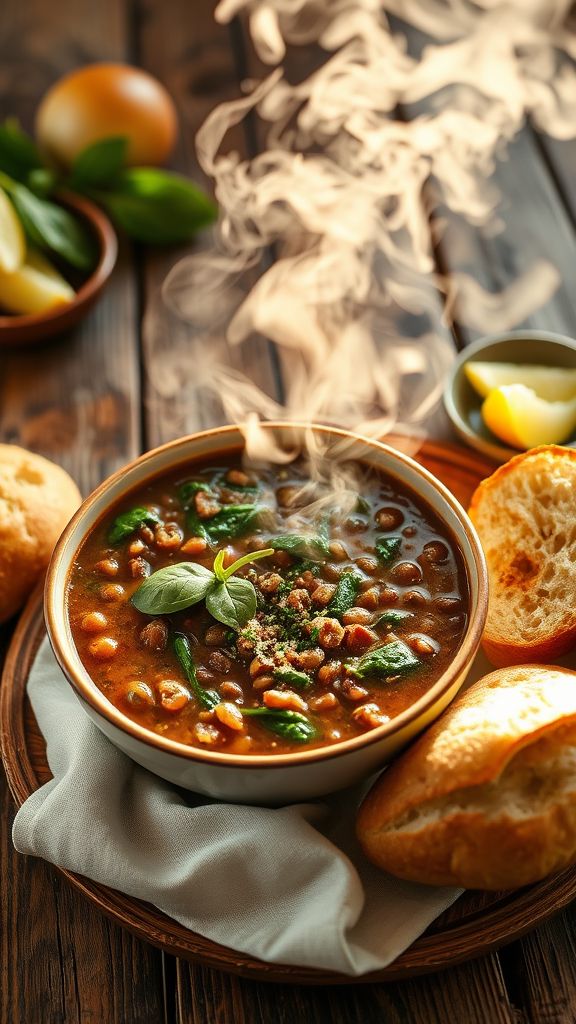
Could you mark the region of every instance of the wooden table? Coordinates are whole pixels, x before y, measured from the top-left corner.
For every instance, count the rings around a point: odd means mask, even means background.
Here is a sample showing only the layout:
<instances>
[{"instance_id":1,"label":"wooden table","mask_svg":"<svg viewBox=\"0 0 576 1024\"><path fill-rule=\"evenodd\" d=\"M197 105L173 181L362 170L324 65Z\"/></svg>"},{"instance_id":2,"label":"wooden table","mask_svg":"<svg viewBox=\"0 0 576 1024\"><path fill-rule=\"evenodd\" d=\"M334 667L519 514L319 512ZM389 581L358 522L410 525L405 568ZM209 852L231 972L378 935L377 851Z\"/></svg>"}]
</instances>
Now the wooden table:
<instances>
[{"instance_id":1,"label":"wooden table","mask_svg":"<svg viewBox=\"0 0 576 1024\"><path fill-rule=\"evenodd\" d=\"M2 916L0 928L0 1024L53 1024L57 1022L243 1024L331 1021L351 1024L450 1021L490 1024L567 1024L576 1020L576 926L572 909L500 952L441 974L402 983L308 990L259 984L172 959L108 922L43 863L15 855L9 838L14 809L3 776L0 785L0 867ZM161 306L157 289L178 254L136 250L124 242L111 286L81 329L43 349L0 354L0 439L36 450L59 462L77 479L84 493L138 452L175 436L217 423L213 408L190 404L184 393L163 400L148 377L153 330L163 332L185 357L188 336ZM0 25L0 115L18 114L28 126L39 96L56 77L76 65L100 59L126 60L141 64L165 82L178 103L184 127L175 165L197 176L192 135L217 102L238 95L239 80L254 68L241 25L226 29L213 24L211 0L97 0L61 0L58 5L39 0L4 0ZM553 299L524 325L576 334L575 242L576 188L576 144L540 137L528 126L522 130L494 176L504 196L506 232L491 238L455 222L437 249L438 264L447 275L465 264L486 287L502 288L537 255L549 258L563 279ZM268 354L251 361L251 373L281 384ZM457 347L467 343L475 334L458 324L452 333ZM237 144L254 153L255 138L238 136ZM12 632L13 622L1 631L3 651ZM438 419L436 430L448 430Z\"/></svg>"}]
</instances>

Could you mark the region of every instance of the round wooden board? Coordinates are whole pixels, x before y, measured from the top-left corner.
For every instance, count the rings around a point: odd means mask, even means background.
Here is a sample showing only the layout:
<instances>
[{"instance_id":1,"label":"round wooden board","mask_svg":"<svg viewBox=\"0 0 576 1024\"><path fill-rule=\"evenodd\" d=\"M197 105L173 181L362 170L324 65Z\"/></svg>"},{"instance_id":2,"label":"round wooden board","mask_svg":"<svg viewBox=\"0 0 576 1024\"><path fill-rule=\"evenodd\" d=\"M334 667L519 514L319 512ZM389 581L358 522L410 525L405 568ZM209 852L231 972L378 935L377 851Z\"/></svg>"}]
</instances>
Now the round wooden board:
<instances>
[{"instance_id":1,"label":"round wooden board","mask_svg":"<svg viewBox=\"0 0 576 1024\"><path fill-rule=\"evenodd\" d=\"M118 924L173 955L256 980L315 985L364 983L397 980L442 969L486 953L526 933L576 898L576 866L533 886L503 893L467 892L388 968L357 978L320 970L273 964L253 959L191 932L152 906L68 871L61 871L71 884ZM3 760L11 791L18 806L34 791L51 777L45 755L45 746L26 696L26 682L37 650L45 634L40 593L32 598L19 623L7 656L0 695L0 735ZM450 445L425 442L416 457L446 484L465 506L480 479L493 472L494 465L467 451Z\"/></svg>"}]
</instances>

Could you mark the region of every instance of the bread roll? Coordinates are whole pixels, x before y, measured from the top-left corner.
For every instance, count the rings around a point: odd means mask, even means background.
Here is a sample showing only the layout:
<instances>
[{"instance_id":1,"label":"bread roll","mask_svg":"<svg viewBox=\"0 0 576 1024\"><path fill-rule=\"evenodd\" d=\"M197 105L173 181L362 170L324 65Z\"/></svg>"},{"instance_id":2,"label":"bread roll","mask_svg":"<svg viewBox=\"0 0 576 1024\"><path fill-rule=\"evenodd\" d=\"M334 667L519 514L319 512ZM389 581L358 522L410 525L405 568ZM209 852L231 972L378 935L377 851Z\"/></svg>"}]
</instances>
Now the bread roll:
<instances>
[{"instance_id":1,"label":"bread roll","mask_svg":"<svg viewBox=\"0 0 576 1024\"><path fill-rule=\"evenodd\" d=\"M537 448L517 456L501 467L478 487L472 498L469 514L478 532L487 560L489 579L489 606L483 641L487 656L497 666L527 662L554 660L571 649L576 643L576 450L551 445Z\"/></svg>"},{"instance_id":2,"label":"bread roll","mask_svg":"<svg viewBox=\"0 0 576 1024\"><path fill-rule=\"evenodd\" d=\"M576 672L556 667L531 665L497 670L476 683L449 707L431 728L379 778L361 806L357 822L357 835L368 858L398 877L422 883L497 890L527 885L576 861Z\"/></svg>"},{"instance_id":3,"label":"bread roll","mask_svg":"<svg viewBox=\"0 0 576 1024\"><path fill-rule=\"evenodd\" d=\"M82 500L77 486L63 469L44 458L13 445L0 444L0 622L9 618L21 607L48 564L54 546L62 530Z\"/></svg>"}]
</instances>

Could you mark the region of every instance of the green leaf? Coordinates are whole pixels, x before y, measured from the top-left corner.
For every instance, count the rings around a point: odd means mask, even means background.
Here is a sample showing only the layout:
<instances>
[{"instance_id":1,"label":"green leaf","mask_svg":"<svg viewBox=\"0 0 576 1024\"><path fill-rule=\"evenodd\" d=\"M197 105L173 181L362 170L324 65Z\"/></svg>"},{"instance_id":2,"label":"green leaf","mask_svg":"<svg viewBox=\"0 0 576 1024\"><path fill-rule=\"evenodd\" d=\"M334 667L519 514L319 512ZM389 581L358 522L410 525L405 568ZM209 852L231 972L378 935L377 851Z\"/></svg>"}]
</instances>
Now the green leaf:
<instances>
[{"instance_id":1,"label":"green leaf","mask_svg":"<svg viewBox=\"0 0 576 1024\"><path fill-rule=\"evenodd\" d=\"M83 150L77 157L72 166L69 184L72 189L95 188L104 187L113 184L123 166L128 143L127 137L110 137L94 143Z\"/></svg>"},{"instance_id":2,"label":"green leaf","mask_svg":"<svg viewBox=\"0 0 576 1024\"><path fill-rule=\"evenodd\" d=\"M41 247L50 249L71 264L81 270L90 270L95 263L95 241L83 223L66 209L37 196L24 185L14 183L8 190L24 227L28 240Z\"/></svg>"},{"instance_id":3,"label":"green leaf","mask_svg":"<svg viewBox=\"0 0 576 1024\"><path fill-rule=\"evenodd\" d=\"M108 532L107 537L109 544L116 545L120 543L142 526L148 523L159 524L161 521L157 514L145 508L137 507L118 516L114 521Z\"/></svg>"},{"instance_id":4,"label":"green leaf","mask_svg":"<svg viewBox=\"0 0 576 1024\"><path fill-rule=\"evenodd\" d=\"M241 709L242 715L255 717L259 719L262 725L270 731L288 740L295 742L308 742L319 737L319 731L311 721L299 712L282 709L271 709L264 707Z\"/></svg>"},{"instance_id":5,"label":"green leaf","mask_svg":"<svg viewBox=\"0 0 576 1024\"><path fill-rule=\"evenodd\" d=\"M286 667L287 668L278 668L274 670L273 677L275 681L295 686L300 689L305 689L312 685L312 680L309 675L301 671Z\"/></svg>"},{"instance_id":6,"label":"green leaf","mask_svg":"<svg viewBox=\"0 0 576 1024\"><path fill-rule=\"evenodd\" d=\"M244 566L261 559L269 557L274 554L274 548L267 548L248 553L235 560L227 569L223 570L221 578L226 580Z\"/></svg>"},{"instance_id":7,"label":"green leaf","mask_svg":"<svg viewBox=\"0 0 576 1024\"><path fill-rule=\"evenodd\" d=\"M358 678L363 679L371 677L389 677L410 672L417 668L421 663L408 646L400 640L394 640L372 651L368 652L353 664L348 665L348 671Z\"/></svg>"},{"instance_id":8,"label":"green leaf","mask_svg":"<svg viewBox=\"0 0 576 1024\"><path fill-rule=\"evenodd\" d=\"M7 119L0 127L0 167L5 173L22 182L26 180L30 172L42 167L42 161L39 151L29 136L24 133L15 119Z\"/></svg>"},{"instance_id":9,"label":"green leaf","mask_svg":"<svg viewBox=\"0 0 576 1024\"><path fill-rule=\"evenodd\" d=\"M155 168L131 168L123 171L117 176L113 191L99 191L97 198L106 208L114 220L132 238L150 244L172 244L190 240L199 229L211 223L216 217L217 207L198 187L184 177Z\"/></svg>"},{"instance_id":10,"label":"green leaf","mask_svg":"<svg viewBox=\"0 0 576 1024\"><path fill-rule=\"evenodd\" d=\"M178 488L179 499L186 510L189 507L191 498L199 491L205 491L212 492L212 488L207 482L199 481L187 481Z\"/></svg>"},{"instance_id":11,"label":"green leaf","mask_svg":"<svg viewBox=\"0 0 576 1024\"><path fill-rule=\"evenodd\" d=\"M328 613L340 619L344 612L354 606L361 582L361 577L353 571L346 571L340 578L335 592L327 607Z\"/></svg>"},{"instance_id":12,"label":"green leaf","mask_svg":"<svg viewBox=\"0 0 576 1024\"><path fill-rule=\"evenodd\" d=\"M376 554L379 560L385 564L393 560L398 553L402 542L402 536L378 537L375 545Z\"/></svg>"},{"instance_id":13,"label":"green leaf","mask_svg":"<svg viewBox=\"0 0 576 1024\"><path fill-rule=\"evenodd\" d=\"M219 621L237 630L241 629L255 615L257 603L255 589L249 580L238 578L232 578L224 582L214 582L206 594L206 606L211 615Z\"/></svg>"},{"instance_id":14,"label":"green leaf","mask_svg":"<svg viewBox=\"0 0 576 1024\"><path fill-rule=\"evenodd\" d=\"M34 194L42 198L48 196L56 187L58 179L55 173L47 168L35 168L28 173L26 180L26 184Z\"/></svg>"},{"instance_id":15,"label":"green leaf","mask_svg":"<svg viewBox=\"0 0 576 1024\"><path fill-rule=\"evenodd\" d=\"M285 534L281 536L270 538L268 542L275 550L282 550L296 557L309 559L316 562L324 560L329 554L329 550L324 538L317 535L291 534Z\"/></svg>"},{"instance_id":16,"label":"green leaf","mask_svg":"<svg viewBox=\"0 0 576 1024\"><path fill-rule=\"evenodd\" d=\"M221 702L221 698L217 692L213 690L207 690L202 687L198 680L189 642L187 638L181 634L175 634L173 641L174 650L193 692L195 697L200 705L205 709L211 711Z\"/></svg>"},{"instance_id":17,"label":"green leaf","mask_svg":"<svg viewBox=\"0 0 576 1024\"><path fill-rule=\"evenodd\" d=\"M173 613L184 609L204 599L215 582L214 572L201 565L190 562L181 562L157 570L144 581L132 596L131 603L141 612L152 615Z\"/></svg>"},{"instance_id":18,"label":"green leaf","mask_svg":"<svg viewBox=\"0 0 576 1024\"><path fill-rule=\"evenodd\" d=\"M369 514L371 510L371 506L369 501L362 495L358 495L355 507L355 511L364 515Z\"/></svg>"},{"instance_id":19,"label":"green leaf","mask_svg":"<svg viewBox=\"0 0 576 1024\"><path fill-rule=\"evenodd\" d=\"M408 619L413 618L413 613L404 610L396 609L389 609L380 615L374 624L375 627L381 624L393 626L401 625L403 623Z\"/></svg>"},{"instance_id":20,"label":"green leaf","mask_svg":"<svg viewBox=\"0 0 576 1024\"><path fill-rule=\"evenodd\" d=\"M224 505L221 510L212 517L200 520L195 511L191 508L187 515L187 528L196 535L205 536L212 544L223 539L227 539L240 536L256 525L257 520L264 507L252 504ZM200 534L196 533L197 530L203 530Z\"/></svg>"}]
</instances>

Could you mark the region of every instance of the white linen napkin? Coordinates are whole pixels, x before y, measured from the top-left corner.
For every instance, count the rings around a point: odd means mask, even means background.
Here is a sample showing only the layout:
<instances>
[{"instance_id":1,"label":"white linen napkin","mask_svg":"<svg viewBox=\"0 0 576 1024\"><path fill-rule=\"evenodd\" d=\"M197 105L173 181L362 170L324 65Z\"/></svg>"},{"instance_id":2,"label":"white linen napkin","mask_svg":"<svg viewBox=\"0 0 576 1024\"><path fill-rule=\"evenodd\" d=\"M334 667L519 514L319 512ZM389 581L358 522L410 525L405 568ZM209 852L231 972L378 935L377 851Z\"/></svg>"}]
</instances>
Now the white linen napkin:
<instances>
[{"instance_id":1,"label":"white linen napkin","mask_svg":"<svg viewBox=\"0 0 576 1024\"><path fill-rule=\"evenodd\" d=\"M320 968L355 976L386 966L414 941L440 913L457 898L461 890L423 886L399 881L373 867L364 857L354 837L354 817L361 791L357 788L320 801L274 809L224 804L176 789L140 767L113 746L90 721L56 663L47 640L40 649L29 678L28 693L40 728L46 740L48 761L54 778L27 799L14 821L13 838L17 851L38 857L149 902L191 930L224 945L270 962Z\"/></svg>"}]
</instances>

